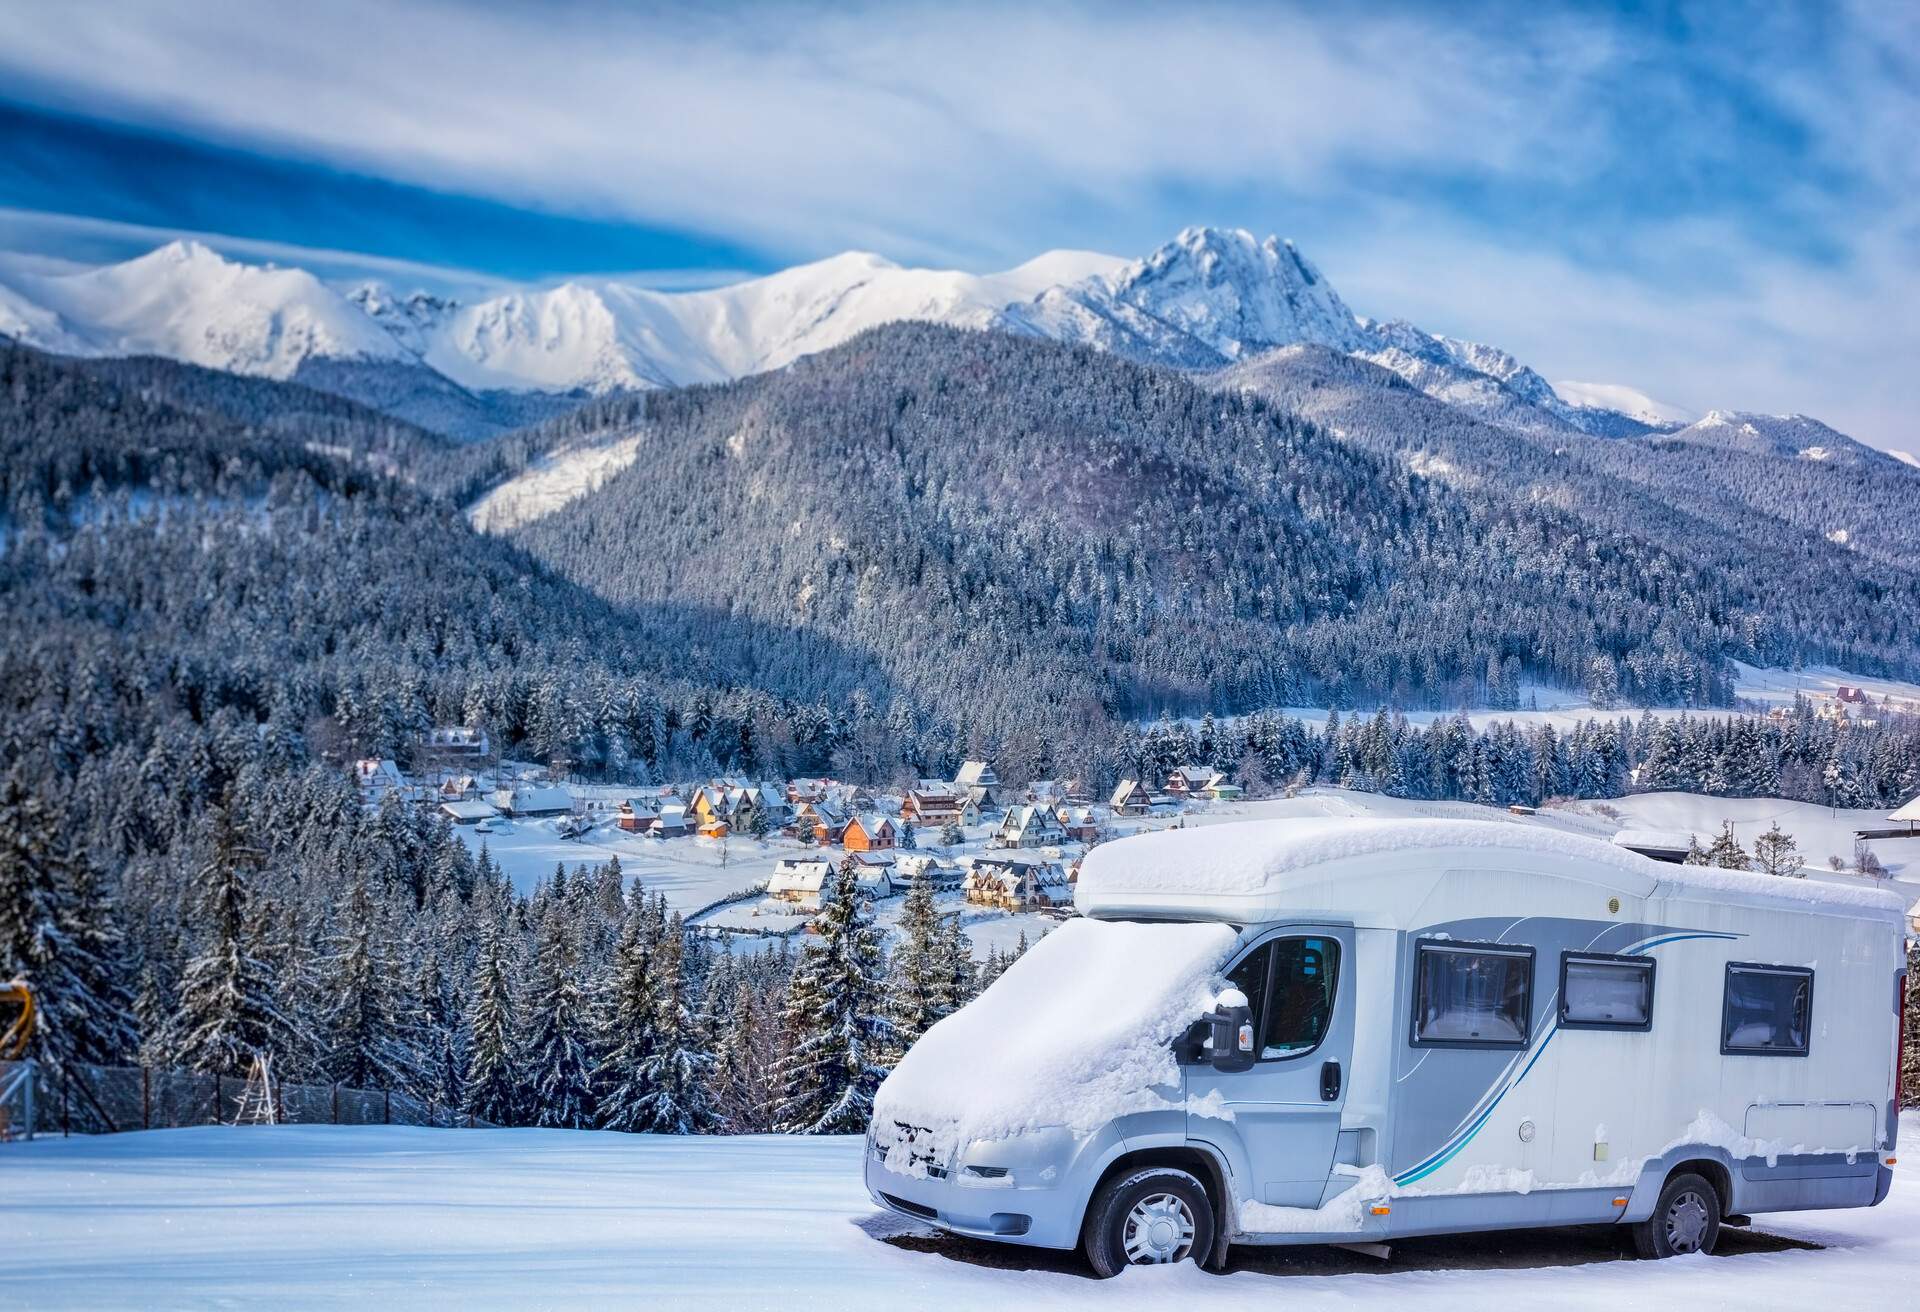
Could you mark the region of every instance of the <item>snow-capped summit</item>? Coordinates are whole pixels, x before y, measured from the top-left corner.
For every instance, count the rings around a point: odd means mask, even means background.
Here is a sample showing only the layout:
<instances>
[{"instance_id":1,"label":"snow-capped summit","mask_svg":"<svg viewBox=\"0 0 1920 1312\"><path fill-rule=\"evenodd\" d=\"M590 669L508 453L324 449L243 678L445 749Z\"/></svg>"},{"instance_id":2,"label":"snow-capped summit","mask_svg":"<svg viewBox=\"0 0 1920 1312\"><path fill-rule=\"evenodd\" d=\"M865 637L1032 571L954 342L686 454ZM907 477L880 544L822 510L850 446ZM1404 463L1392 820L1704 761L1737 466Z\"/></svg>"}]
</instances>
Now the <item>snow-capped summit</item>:
<instances>
[{"instance_id":1,"label":"snow-capped summit","mask_svg":"<svg viewBox=\"0 0 1920 1312\"><path fill-rule=\"evenodd\" d=\"M1288 242L1271 236L1262 241L1246 230L1191 227L1141 260L1125 264L1108 275L1049 289L1029 305L1008 307L1011 324L1047 336L1188 366L1227 363L1278 345L1307 342L1345 350L1359 349L1364 338L1357 319L1318 270Z\"/></svg>"},{"instance_id":2,"label":"snow-capped summit","mask_svg":"<svg viewBox=\"0 0 1920 1312\"><path fill-rule=\"evenodd\" d=\"M1551 385L1559 397L1574 408L1613 411L1655 428L1664 428L1692 424L1699 416L1681 407L1657 400L1633 388L1619 384L1560 381Z\"/></svg>"},{"instance_id":3,"label":"snow-capped summit","mask_svg":"<svg viewBox=\"0 0 1920 1312\"><path fill-rule=\"evenodd\" d=\"M288 378L308 359L403 360L408 353L354 305L305 270L232 262L198 241L176 241L124 263L74 273L13 275L13 292L59 320L69 345L78 344L94 355L156 354L233 372ZM28 331L20 336L37 344L45 340L40 332Z\"/></svg>"}]
</instances>

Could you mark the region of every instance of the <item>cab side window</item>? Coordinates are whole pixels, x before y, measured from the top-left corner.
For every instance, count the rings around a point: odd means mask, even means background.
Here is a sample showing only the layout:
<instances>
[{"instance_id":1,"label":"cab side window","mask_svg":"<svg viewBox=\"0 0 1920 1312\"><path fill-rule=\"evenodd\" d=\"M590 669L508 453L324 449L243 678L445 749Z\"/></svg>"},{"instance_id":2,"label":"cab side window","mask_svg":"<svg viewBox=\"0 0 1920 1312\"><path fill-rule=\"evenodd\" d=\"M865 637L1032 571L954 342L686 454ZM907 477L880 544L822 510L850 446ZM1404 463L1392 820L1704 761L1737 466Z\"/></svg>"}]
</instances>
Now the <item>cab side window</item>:
<instances>
[{"instance_id":1,"label":"cab side window","mask_svg":"<svg viewBox=\"0 0 1920 1312\"><path fill-rule=\"evenodd\" d=\"M1262 1058L1288 1057L1317 1048L1331 1026L1339 969L1339 942L1333 938L1301 937L1280 939L1271 945L1273 956L1271 979L1263 1035Z\"/></svg>"},{"instance_id":2,"label":"cab side window","mask_svg":"<svg viewBox=\"0 0 1920 1312\"><path fill-rule=\"evenodd\" d=\"M1272 944L1265 944L1254 950L1226 974L1227 983L1241 992L1248 999L1251 1013L1250 1018L1255 1034L1260 1034L1266 1006L1267 981Z\"/></svg>"}]
</instances>

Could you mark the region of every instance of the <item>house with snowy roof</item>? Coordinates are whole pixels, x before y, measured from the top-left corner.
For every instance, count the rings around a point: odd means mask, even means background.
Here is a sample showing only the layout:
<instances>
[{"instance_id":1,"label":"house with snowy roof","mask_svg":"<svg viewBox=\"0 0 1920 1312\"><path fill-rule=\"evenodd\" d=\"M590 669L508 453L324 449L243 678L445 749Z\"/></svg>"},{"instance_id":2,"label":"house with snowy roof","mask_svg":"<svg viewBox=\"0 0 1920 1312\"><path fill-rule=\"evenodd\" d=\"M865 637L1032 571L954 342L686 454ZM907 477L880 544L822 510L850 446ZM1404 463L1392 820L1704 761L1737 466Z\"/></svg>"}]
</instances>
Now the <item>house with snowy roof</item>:
<instances>
[{"instance_id":1,"label":"house with snowy roof","mask_svg":"<svg viewBox=\"0 0 1920 1312\"><path fill-rule=\"evenodd\" d=\"M1043 805L1026 805L1009 808L995 836L995 845L1006 848L1036 848L1060 843L1066 839L1065 831L1053 809Z\"/></svg>"},{"instance_id":2,"label":"house with snowy roof","mask_svg":"<svg viewBox=\"0 0 1920 1312\"><path fill-rule=\"evenodd\" d=\"M1060 865L1025 853L1009 853L1001 856L979 857L972 862L962 882L963 897L970 903L1014 911L1027 911L1072 905L1073 887Z\"/></svg>"},{"instance_id":3,"label":"house with snowy roof","mask_svg":"<svg viewBox=\"0 0 1920 1312\"><path fill-rule=\"evenodd\" d=\"M869 813L852 817L847 823L841 835L841 845L851 853L882 851L896 847L899 841L899 828L891 818L879 813Z\"/></svg>"},{"instance_id":4,"label":"house with snowy roof","mask_svg":"<svg viewBox=\"0 0 1920 1312\"><path fill-rule=\"evenodd\" d=\"M985 761L968 761L963 763L956 773L954 783L958 791L971 799L983 810L994 808L1000 804L998 798L1000 783L991 764Z\"/></svg>"},{"instance_id":5,"label":"house with snowy roof","mask_svg":"<svg viewBox=\"0 0 1920 1312\"><path fill-rule=\"evenodd\" d=\"M1183 765L1175 768L1170 774L1165 785L1165 793L1181 800L1203 796L1219 777L1219 773L1210 767L1194 765Z\"/></svg>"},{"instance_id":6,"label":"house with snowy roof","mask_svg":"<svg viewBox=\"0 0 1920 1312\"><path fill-rule=\"evenodd\" d=\"M1119 782L1110 799L1109 806L1116 816L1143 816L1148 814L1152 804L1151 794L1139 780L1125 778Z\"/></svg>"},{"instance_id":7,"label":"house with snowy roof","mask_svg":"<svg viewBox=\"0 0 1920 1312\"><path fill-rule=\"evenodd\" d=\"M537 785L499 788L487 799L500 814L516 818L523 818L571 814L574 808L572 796L566 788L554 785Z\"/></svg>"}]
</instances>

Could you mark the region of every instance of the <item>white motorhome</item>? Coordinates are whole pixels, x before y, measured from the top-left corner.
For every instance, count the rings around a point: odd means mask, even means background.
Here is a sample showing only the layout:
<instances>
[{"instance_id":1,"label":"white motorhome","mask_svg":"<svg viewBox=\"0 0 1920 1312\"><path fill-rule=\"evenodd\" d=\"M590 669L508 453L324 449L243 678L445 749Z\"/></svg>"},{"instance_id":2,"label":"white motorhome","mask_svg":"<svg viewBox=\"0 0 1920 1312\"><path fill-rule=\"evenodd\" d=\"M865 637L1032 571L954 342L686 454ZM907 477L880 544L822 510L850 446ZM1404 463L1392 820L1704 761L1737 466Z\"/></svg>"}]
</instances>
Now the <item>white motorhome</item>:
<instances>
[{"instance_id":1,"label":"white motorhome","mask_svg":"<svg viewBox=\"0 0 1920 1312\"><path fill-rule=\"evenodd\" d=\"M974 1003L932 1027L879 1090L864 1164L869 1192L881 1205L961 1233L1053 1248L1082 1247L1101 1275L1133 1263L1224 1260L1227 1244L1385 1244L1400 1236L1607 1222L1628 1225L1645 1256L1710 1250L1721 1227L1770 1210L1873 1206L1887 1195L1897 1128L1897 1049L1905 981L1904 921L1897 897L1877 890L1654 862L1606 843L1529 825L1478 821L1294 820L1164 831L1100 846L1086 857L1075 900L1081 916L1050 933Z\"/></svg>"}]
</instances>

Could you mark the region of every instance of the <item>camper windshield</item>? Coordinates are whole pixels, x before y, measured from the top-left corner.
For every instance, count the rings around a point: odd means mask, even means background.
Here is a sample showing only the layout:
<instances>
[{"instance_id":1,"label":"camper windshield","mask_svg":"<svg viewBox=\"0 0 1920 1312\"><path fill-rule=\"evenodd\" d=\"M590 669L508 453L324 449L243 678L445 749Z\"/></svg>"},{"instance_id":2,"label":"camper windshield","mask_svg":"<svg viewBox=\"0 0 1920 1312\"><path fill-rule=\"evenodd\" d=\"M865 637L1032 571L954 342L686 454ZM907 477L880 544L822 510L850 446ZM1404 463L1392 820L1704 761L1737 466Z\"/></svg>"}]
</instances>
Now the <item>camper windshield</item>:
<instances>
[{"instance_id":1,"label":"camper windshield","mask_svg":"<svg viewBox=\"0 0 1920 1312\"><path fill-rule=\"evenodd\" d=\"M875 1121L895 1120L930 1129L941 1139L997 1138L1049 1125L1091 1130L1118 1114L1156 1107L1179 1095L1180 1076L1171 1041L1209 1008L1237 934L1223 923L1102 921L1082 918L1068 921L1039 941L974 1002L936 1025L907 1053L876 1096Z\"/></svg>"}]
</instances>

